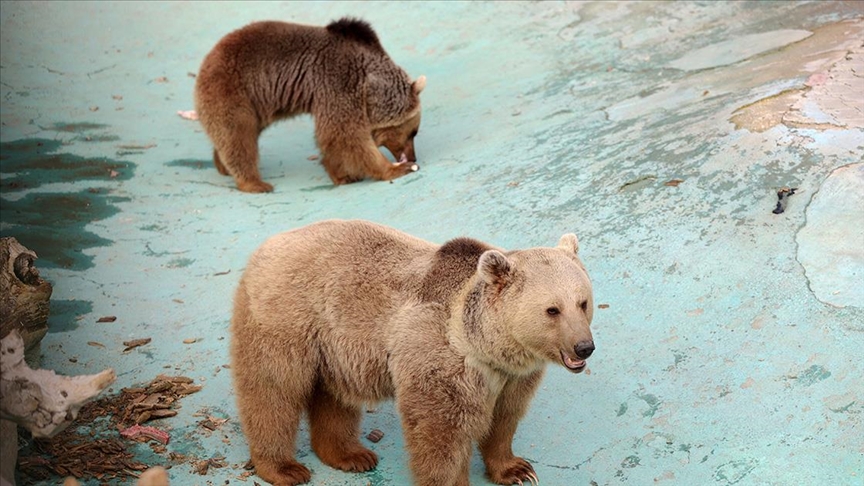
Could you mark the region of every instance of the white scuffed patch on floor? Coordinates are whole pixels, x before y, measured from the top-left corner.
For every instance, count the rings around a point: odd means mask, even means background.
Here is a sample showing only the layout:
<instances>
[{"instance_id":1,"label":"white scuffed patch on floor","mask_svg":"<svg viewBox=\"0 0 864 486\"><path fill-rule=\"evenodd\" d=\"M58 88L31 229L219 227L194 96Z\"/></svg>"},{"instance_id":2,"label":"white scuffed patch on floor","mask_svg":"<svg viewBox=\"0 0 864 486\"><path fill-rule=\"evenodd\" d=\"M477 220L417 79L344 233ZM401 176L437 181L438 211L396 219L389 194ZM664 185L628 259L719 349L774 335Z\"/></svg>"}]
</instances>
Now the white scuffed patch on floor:
<instances>
[{"instance_id":1,"label":"white scuffed patch on floor","mask_svg":"<svg viewBox=\"0 0 864 486\"><path fill-rule=\"evenodd\" d=\"M742 61L759 54L783 47L792 43L805 39L814 33L806 30L778 30L769 32L739 36L692 51L669 63L670 67L687 71L693 71L729 65Z\"/></svg>"},{"instance_id":2,"label":"white scuffed patch on floor","mask_svg":"<svg viewBox=\"0 0 864 486\"><path fill-rule=\"evenodd\" d=\"M807 209L807 222L798 233L798 259L805 269L811 289L820 301L839 307L853 306L864 308L864 223L864 162L839 168L827 178Z\"/></svg>"}]
</instances>

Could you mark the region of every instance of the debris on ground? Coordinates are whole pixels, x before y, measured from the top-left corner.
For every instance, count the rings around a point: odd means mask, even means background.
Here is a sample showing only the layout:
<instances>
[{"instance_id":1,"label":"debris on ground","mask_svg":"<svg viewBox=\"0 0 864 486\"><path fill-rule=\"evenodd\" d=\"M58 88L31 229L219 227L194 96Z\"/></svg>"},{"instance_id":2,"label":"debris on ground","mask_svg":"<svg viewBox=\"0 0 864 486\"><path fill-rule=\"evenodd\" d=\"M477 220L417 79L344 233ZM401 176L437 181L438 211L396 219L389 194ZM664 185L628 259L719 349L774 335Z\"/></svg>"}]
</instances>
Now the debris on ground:
<instances>
[{"instance_id":1,"label":"debris on ground","mask_svg":"<svg viewBox=\"0 0 864 486\"><path fill-rule=\"evenodd\" d=\"M370 442L377 443L383 438L384 434L381 430L377 429L373 429L366 437Z\"/></svg>"},{"instance_id":2,"label":"debris on ground","mask_svg":"<svg viewBox=\"0 0 864 486\"><path fill-rule=\"evenodd\" d=\"M676 187L682 183L683 182L685 182L681 179L672 179L664 183L665 186Z\"/></svg>"},{"instance_id":3,"label":"debris on ground","mask_svg":"<svg viewBox=\"0 0 864 486\"><path fill-rule=\"evenodd\" d=\"M307 157L307 160L312 161L318 160L319 159L319 155L311 155Z\"/></svg>"},{"instance_id":4,"label":"debris on ground","mask_svg":"<svg viewBox=\"0 0 864 486\"><path fill-rule=\"evenodd\" d=\"M136 477L150 466L137 461L130 450L132 441L141 442L150 442L150 448L156 453L166 453L165 445L171 440L169 434L160 428L141 424L148 421L176 415L179 398L202 390L202 385L197 385L190 377L159 375L148 384L138 387L125 388L118 394L90 402L82 407L76 420L68 429L50 440L31 439L22 451L19 460L19 468L24 483L71 475L84 480L95 479L103 481ZM187 461L186 456L170 452L167 460L174 463ZM217 462L208 466L219 467Z\"/></svg>"},{"instance_id":5,"label":"debris on ground","mask_svg":"<svg viewBox=\"0 0 864 486\"><path fill-rule=\"evenodd\" d=\"M788 201L788 197L795 194L798 188L781 187L777 192L778 201L775 208L772 212L775 214L780 214L784 212Z\"/></svg>"},{"instance_id":6,"label":"debris on ground","mask_svg":"<svg viewBox=\"0 0 864 486\"><path fill-rule=\"evenodd\" d=\"M206 475L211 467L216 468L222 468L227 466L227 462L226 462L224 457L220 456L207 459L196 461L193 465L195 472L200 475Z\"/></svg>"},{"instance_id":7,"label":"debris on ground","mask_svg":"<svg viewBox=\"0 0 864 486\"><path fill-rule=\"evenodd\" d=\"M144 338L138 339L128 341L124 341L122 344L127 347L123 351L124 353L136 348L150 343L152 339L150 338Z\"/></svg>"},{"instance_id":8,"label":"debris on ground","mask_svg":"<svg viewBox=\"0 0 864 486\"><path fill-rule=\"evenodd\" d=\"M180 117L189 120L198 120L198 116L196 111L192 110L178 110L177 113Z\"/></svg>"},{"instance_id":9,"label":"debris on ground","mask_svg":"<svg viewBox=\"0 0 864 486\"><path fill-rule=\"evenodd\" d=\"M116 316L103 316L98 319L97 322L98 323L114 322L118 319L117 318Z\"/></svg>"},{"instance_id":10,"label":"debris on ground","mask_svg":"<svg viewBox=\"0 0 864 486\"><path fill-rule=\"evenodd\" d=\"M116 478L137 477L140 471L146 470L148 466L135 460L121 439L96 439L65 433L52 440L42 441L33 441L33 455L19 457L19 469L24 476L36 480L46 480L54 475L62 477L71 475L77 478L95 478L101 481Z\"/></svg>"},{"instance_id":11,"label":"debris on ground","mask_svg":"<svg viewBox=\"0 0 864 486\"><path fill-rule=\"evenodd\" d=\"M105 345L101 343L93 341L88 341L87 344L94 347L98 347L105 348Z\"/></svg>"},{"instance_id":12,"label":"debris on ground","mask_svg":"<svg viewBox=\"0 0 864 486\"><path fill-rule=\"evenodd\" d=\"M197 342L198 340L198 338L188 338L181 341L185 344L193 344Z\"/></svg>"},{"instance_id":13,"label":"debris on ground","mask_svg":"<svg viewBox=\"0 0 864 486\"><path fill-rule=\"evenodd\" d=\"M227 422L228 422L228 419L222 419L212 416L207 416L205 419L198 422L198 425L210 431L215 431Z\"/></svg>"},{"instance_id":14,"label":"debris on ground","mask_svg":"<svg viewBox=\"0 0 864 486\"><path fill-rule=\"evenodd\" d=\"M609 304L599 304L598 307L600 309L606 309L610 307Z\"/></svg>"},{"instance_id":15,"label":"debris on ground","mask_svg":"<svg viewBox=\"0 0 864 486\"><path fill-rule=\"evenodd\" d=\"M137 424L120 431L120 435L126 438L134 440L138 440L143 437L147 442L150 439L156 440L164 445L168 444L170 437L167 433L151 426L141 426Z\"/></svg>"}]
</instances>

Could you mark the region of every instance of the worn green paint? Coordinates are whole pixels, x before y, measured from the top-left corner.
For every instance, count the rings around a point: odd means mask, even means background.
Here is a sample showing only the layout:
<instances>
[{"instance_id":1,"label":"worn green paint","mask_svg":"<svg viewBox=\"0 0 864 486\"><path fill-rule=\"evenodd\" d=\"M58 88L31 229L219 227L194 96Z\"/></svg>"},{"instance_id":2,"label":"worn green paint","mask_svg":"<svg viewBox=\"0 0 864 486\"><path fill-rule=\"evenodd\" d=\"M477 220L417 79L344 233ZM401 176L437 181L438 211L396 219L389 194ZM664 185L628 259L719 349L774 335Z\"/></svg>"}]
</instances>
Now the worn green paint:
<instances>
[{"instance_id":1,"label":"worn green paint","mask_svg":"<svg viewBox=\"0 0 864 486\"><path fill-rule=\"evenodd\" d=\"M182 167L194 169L214 169L213 162L212 160L194 159L179 159L164 163L166 166L173 167Z\"/></svg>"}]
</instances>

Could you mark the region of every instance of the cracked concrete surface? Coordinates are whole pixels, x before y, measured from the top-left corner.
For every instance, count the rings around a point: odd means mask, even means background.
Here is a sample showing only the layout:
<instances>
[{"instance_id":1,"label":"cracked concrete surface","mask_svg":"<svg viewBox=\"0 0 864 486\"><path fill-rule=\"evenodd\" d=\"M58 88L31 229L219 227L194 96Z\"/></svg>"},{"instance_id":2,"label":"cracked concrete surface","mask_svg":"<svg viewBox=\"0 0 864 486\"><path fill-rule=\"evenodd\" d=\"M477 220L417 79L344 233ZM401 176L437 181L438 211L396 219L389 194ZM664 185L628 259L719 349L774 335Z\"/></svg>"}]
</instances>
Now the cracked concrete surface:
<instances>
[{"instance_id":1,"label":"cracked concrete surface","mask_svg":"<svg viewBox=\"0 0 864 486\"><path fill-rule=\"evenodd\" d=\"M864 151L861 75L864 5L860 2L319 3L149 2L3 2L0 6L1 233L13 235L40 255L40 271L55 287L43 364L76 375L110 366L118 370L118 387L145 382L166 371L194 376L205 388L185 400L179 415L156 423L173 435L168 450L203 459L223 454L230 465L242 465L249 457L237 421L227 364L226 338L231 296L250 252L271 234L330 217L372 219L438 242L464 234L510 248L554 244L563 232L576 232L596 289L595 336L598 348L588 374L575 377L552 366L515 440L514 451L531 460L544 484L860 484L863 467L864 366L858 356L864 345L864 310L860 298L860 198L859 173ZM269 195L242 195L211 166L209 143L197 124L175 114L192 107L193 74L218 37L252 20L276 18L320 25L345 14L370 20L391 56L412 75L427 74L423 123L416 143L421 171L390 184L368 182L333 188L317 161L308 117L279 124L261 136L262 172L278 189ZM313 469L313 484L393 485L410 483L398 418L390 403L365 416L363 431L378 428L386 435L372 447L382 458L377 470L356 476L330 470L311 453L305 427L298 442L299 458ZM234 483L239 471L228 466L198 477L186 463L170 469L175 484ZM194 413L202 409L231 420L223 434L201 435ZM776 190L796 186L785 213L775 216ZM152 336L152 343L122 355L122 341ZM471 484L486 484L478 455L471 463ZM166 460L143 447L138 454L152 463ZM104 315L118 316L113 324L96 323Z\"/></svg>"}]
</instances>

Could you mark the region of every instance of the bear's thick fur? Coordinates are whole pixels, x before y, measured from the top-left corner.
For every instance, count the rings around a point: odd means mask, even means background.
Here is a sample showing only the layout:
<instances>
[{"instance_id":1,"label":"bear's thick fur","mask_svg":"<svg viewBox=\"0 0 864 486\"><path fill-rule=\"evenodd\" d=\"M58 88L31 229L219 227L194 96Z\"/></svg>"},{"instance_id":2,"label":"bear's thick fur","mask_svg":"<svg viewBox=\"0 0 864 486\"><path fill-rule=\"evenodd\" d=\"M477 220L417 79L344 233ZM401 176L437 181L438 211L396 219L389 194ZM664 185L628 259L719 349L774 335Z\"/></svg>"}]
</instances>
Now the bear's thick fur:
<instances>
[{"instance_id":1,"label":"bear's thick fur","mask_svg":"<svg viewBox=\"0 0 864 486\"><path fill-rule=\"evenodd\" d=\"M425 85L424 75L412 82L406 73L389 58L372 28L366 22L346 18L321 27L274 21L254 22L223 37L205 58L196 79L195 104L200 121L214 145L214 163L220 174L233 176L239 189L246 192L270 192L273 186L260 179L258 141L261 132L275 121L306 113L314 115L317 142L322 153L322 163L334 184L344 184L370 177L381 180L390 180L417 170L413 141L420 124L420 93ZM399 162L390 163L378 149L384 145Z\"/></svg>"},{"instance_id":2,"label":"bear's thick fur","mask_svg":"<svg viewBox=\"0 0 864 486\"><path fill-rule=\"evenodd\" d=\"M472 443L478 442L490 480L503 485L536 480L532 465L512 453L511 443L518 424L540 382L547 362L557 362L574 372L582 371L594 347L590 327L593 306L591 282L577 254L579 242L573 233L562 236L557 247L506 252L469 238L458 238L440 246L371 222L332 220L314 224L271 237L251 256L236 293L231 338L232 369L242 424L258 476L278 486L299 484L310 480L310 470L295 460L295 437L301 415L308 411L312 448L324 463L347 472L374 469L378 457L359 442L362 405L395 396L416 484L427 486L468 485Z\"/></svg>"}]
</instances>

